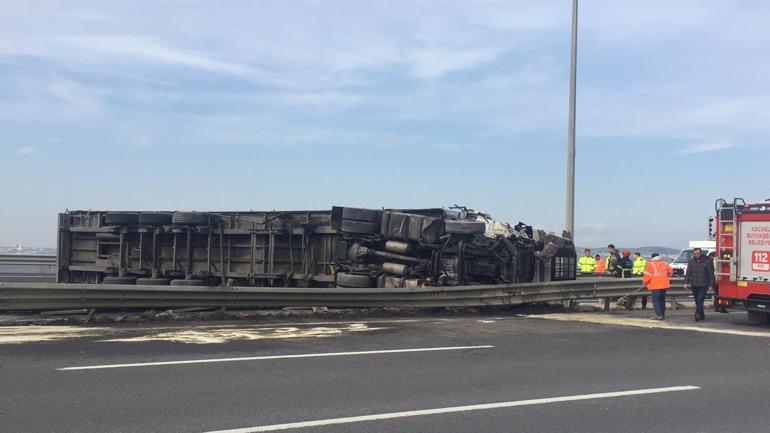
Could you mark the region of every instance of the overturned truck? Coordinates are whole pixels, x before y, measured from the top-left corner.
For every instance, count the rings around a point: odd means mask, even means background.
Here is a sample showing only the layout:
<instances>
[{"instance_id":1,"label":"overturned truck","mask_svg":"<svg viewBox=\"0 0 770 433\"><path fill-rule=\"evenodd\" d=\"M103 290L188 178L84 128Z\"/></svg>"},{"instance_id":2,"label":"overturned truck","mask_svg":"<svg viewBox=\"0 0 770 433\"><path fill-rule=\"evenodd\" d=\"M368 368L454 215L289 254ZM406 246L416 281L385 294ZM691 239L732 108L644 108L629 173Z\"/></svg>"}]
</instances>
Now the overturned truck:
<instances>
[{"instance_id":1,"label":"overturned truck","mask_svg":"<svg viewBox=\"0 0 770 433\"><path fill-rule=\"evenodd\" d=\"M87 283L190 286L221 285L238 286L394 288L487 284L508 284L541 281L571 280L575 278L576 256L574 245L568 238L549 234L522 223L513 226L492 219L489 215L464 208L439 209L378 210L347 207L334 207L329 211L160 212L69 211L59 214L57 266L57 281L61 283Z\"/></svg>"}]
</instances>

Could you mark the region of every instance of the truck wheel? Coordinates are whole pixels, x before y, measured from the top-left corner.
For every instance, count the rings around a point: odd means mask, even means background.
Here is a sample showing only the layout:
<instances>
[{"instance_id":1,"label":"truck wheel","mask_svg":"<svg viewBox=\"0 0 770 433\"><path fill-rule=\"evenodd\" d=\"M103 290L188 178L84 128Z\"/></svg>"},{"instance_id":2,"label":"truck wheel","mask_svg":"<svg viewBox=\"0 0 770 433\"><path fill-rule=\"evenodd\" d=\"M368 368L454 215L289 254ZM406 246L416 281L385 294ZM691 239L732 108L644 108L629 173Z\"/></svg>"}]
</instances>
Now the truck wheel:
<instances>
[{"instance_id":1,"label":"truck wheel","mask_svg":"<svg viewBox=\"0 0 770 433\"><path fill-rule=\"evenodd\" d=\"M179 279L175 279L170 281L170 285L173 286L206 286L206 284L204 280L195 280Z\"/></svg>"},{"instance_id":2,"label":"truck wheel","mask_svg":"<svg viewBox=\"0 0 770 433\"><path fill-rule=\"evenodd\" d=\"M109 285L132 285L136 284L137 278L135 277L127 277L111 276L107 276L102 280L102 284Z\"/></svg>"},{"instance_id":3,"label":"truck wheel","mask_svg":"<svg viewBox=\"0 0 770 433\"><path fill-rule=\"evenodd\" d=\"M205 213L195 212L174 212L172 218L172 223L178 225L208 225L210 220L209 215Z\"/></svg>"},{"instance_id":4,"label":"truck wheel","mask_svg":"<svg viewBox=\"0 0 770 433\"><path fill-rule=\"evenodd\" d=\"M469 235L474 234L483 234L486 230L486 224L482 222L476 221L450 220L445 220L445 232L449 234L465 234Z\"/></svg>"},{"instance_id":5,"label":"truck wheel","mask_svg":"<svg viewBox=\"0 0 770 433\"><path fill-rule=\"evenodd\" d=\"M139 213L138 220L139 224L148 225L168 225L172 223L172 214L168 213L154 212L147 213Z\"/></svg>"},{"instance_id":6,"label":"truck wheel","mask_svg":"<svg viewBox=\"0 0 770 433\"><path fill-rule=\"evenodd\" d=\"M136 285L161 285L168 286L171 280L167 278L138 278L136 281Z\"/></svg>"},{"instance_id":7,"label":"truck wheel","mask_svg":"<svg viewBox=\"0 0 770 433\"><path fill-rule=\"evenodd\" d=\"M337 273L337 287L352 288L367 288L374 287L373 281L370 275L363 275L347 273Z\"/></svg>"},{"instance_id":8,"label":"truck wheel","mask_svg":"<svg viewBox=\"0 0 770 433\"><path fill-rule=\"evenodd\" d=\"M770 313L759 311L747 311L748 315L748 320L752 322L759 323L766 323L764 324L770 323Z\"/></svg>"},{"instance_id":9,"label":"truck wheel","mask_svg":"<svg viewBox=\"0 0 770 433\"><path fill-rule=\"evenodd\" d=\"M347 208L343 208L342 214L342 218L348 220L353 220L369 222L378 222L378 217L379 211L367 209L357 208L349 208L345 207Z\"/></svg>"},{"instance_id":10,"label":"truck wheel","mask_svg":"<svg viewBox=\"0 0 770 433\"><path fill-rule=\"evenodd\" d=\"M137 213L125 212L110 212L104 215L104 224L109 226L110 225L134 225L138 223L138 219L139 217Z\"/></svg>"},{"instance_id":11,"label":"truck wheel","mask_svg":"<svg viewBox=\"0 0 770 433\"><path fill-rule=\"evenodd\" d=\"M373 222L369 222L348 220L342 220L341 226L341 230L344 232L354 233L371 234L375 234L379 232L379 228L377 224Z\"/></svg>"}]
</instances>

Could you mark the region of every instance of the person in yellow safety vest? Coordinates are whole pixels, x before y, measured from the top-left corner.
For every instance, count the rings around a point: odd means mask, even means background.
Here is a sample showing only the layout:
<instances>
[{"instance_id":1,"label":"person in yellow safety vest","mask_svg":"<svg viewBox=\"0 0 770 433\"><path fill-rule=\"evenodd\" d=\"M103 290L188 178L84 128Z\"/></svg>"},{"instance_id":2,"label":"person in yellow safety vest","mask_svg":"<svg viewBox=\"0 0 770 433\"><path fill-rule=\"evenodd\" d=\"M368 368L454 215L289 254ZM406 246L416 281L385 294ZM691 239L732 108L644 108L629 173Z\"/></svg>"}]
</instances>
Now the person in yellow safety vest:
<instances>
[{"instance_id":1,"label":"person in yellow safety vest","mask_svg":"<svg viewBox=\"0 0 770 433\"><path fill-rule=\"evenodd\" d=\"M634 277L643 277L647 264L647 260L642 257L640 252L635 252L634 257L633 268L632 273ZM647 296L642 296L642 310L646 310L647 303L648 299Z\"/></svg>"},{"instance_id":2,"label":"person in yellow safety vest","mask_svg":"<svg viewBox=\"0 0 770 433\"><path fill-rule=\"evenodd\" d=\"M639 277L643 276L646 268L647 261L642 257L640 252L635 252L634 255L633 267L632 274Z\"/></svg>"},{"instance_id":3,"label":"person in yellow safety vest","mask_svg":"<svg viewBox=\"0 0 770 433\"><path fill-rule=\"evenodd\" d=\"M618 253L614 244L608 244L608 256L605 260L606 264L606 272L610 274L614 274L618 273L618 276L620 276L619 271L618 264L620 257Z\"/></svg>"},{"instance_id":4,"label":"person in yellow safety vest","mask_svg":"<svg viewBox=\"0 0 770 433\"><path fill-rule=\"evenodd\" d=\"M596 260L591 254L590 249L584 249L584 256L581 257L578 262L579 269L581 273L594 273L596 266Z\"/></svg>"}]
</instances>

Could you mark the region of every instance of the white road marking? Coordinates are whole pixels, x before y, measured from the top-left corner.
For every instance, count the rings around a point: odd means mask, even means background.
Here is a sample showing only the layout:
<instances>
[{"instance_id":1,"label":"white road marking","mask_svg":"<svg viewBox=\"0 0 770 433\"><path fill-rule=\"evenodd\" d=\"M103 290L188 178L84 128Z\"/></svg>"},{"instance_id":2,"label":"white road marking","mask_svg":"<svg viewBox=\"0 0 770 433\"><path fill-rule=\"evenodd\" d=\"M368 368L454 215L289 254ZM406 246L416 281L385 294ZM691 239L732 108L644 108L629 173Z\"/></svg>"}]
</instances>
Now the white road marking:
<instances>
[{"instance_id":1,"label":"white road marking","mask_svg":"<svg viewBox=\"0 0 770 433\"><path fill-rule=\"evenodd\" d=\"M422 348L402 349L361 351L351 352L316 353L308 354L280 355L231 358L221 358L156 362L121 364L100 365L88 366L66 367L55 369L61 371L89 370L140 367L163 366L174 365L231 362L254 361L284 359L326 357L353 356L386 354L424 352L466 350L485 349L490 349L495 347L491 345L483 345L479 346L461 346Z\"/></svg>"},{"instance_id":2,"label":"white road marking","mask_svg":"<svg viewBox=\"0 0 770 433\"><path fill-rule=\"evenodd\" d=\"M412 417L474 411L527 406L566 402L633 396L699 390L699 386L675 386L672 387L645 389L557 397L472 405L408 411L328 419L251 427L212 431L205 433L247 433L266 432L324 426Z\"/></svg>"},{"instance_id":3,"label":"white road marking","mask_svg":"<svg viewBox=\"0 0 770 433\"><path fill-rule=\"evenodd\" d=\"M639 318L614 316L616 315L579 313L577 314L549 314L526 316L529 318L549 320L578 322L598 324L637 327L652 329L664 329L690 331L706 333L724 334L733 335L770 338L770 331L747 331L732 329L724 329L704 327L699 326L675 324L670 322Z\"/></svg>"}]
</instances>

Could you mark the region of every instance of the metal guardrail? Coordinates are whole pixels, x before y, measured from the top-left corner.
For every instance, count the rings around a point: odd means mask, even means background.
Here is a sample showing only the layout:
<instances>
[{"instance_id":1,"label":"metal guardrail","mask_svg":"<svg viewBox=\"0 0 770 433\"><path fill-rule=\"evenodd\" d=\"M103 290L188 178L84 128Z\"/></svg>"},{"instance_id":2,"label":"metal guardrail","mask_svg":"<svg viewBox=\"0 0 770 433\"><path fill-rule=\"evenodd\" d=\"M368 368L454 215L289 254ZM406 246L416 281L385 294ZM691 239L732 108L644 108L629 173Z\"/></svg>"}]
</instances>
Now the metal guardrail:
<instances>
[{"instance_id":1,"label":"metal guardrail","mask_svg":"<svg viewBox=\"0 0 770 433\"><path fill-rule=\"evenodd\" d=\"M25 310L61 310L87 308L176 308L195 307L270 308L294 306L322 306L334 308L393 307L412 308L500 306L540 302L623 297L641 286L641 278L626 279L594 278L560 282L501 285L426 287L413 289L399 288L324 288L246 287L196 287L74 284L46 284L0 283L0 311ZM669 297L682 296L688 293L681 285L682 279L674 279Z\"/></svg>"},{"instance_id":2,"label":"metal guardrail","mask_svg":"<svg viewBox=\"0 0 770 433\"><path fill-rule=\"evenodd\" d=\"M17 282L40 283L51 283L55 281L56 267L56 256L40 255L12 255L4 254L0 256L0 282Z\"/></svg>"}]
</instances>

